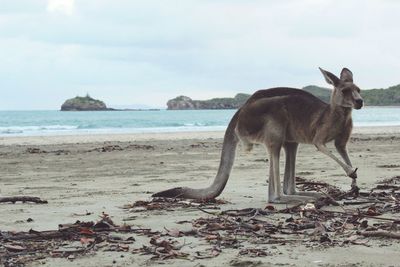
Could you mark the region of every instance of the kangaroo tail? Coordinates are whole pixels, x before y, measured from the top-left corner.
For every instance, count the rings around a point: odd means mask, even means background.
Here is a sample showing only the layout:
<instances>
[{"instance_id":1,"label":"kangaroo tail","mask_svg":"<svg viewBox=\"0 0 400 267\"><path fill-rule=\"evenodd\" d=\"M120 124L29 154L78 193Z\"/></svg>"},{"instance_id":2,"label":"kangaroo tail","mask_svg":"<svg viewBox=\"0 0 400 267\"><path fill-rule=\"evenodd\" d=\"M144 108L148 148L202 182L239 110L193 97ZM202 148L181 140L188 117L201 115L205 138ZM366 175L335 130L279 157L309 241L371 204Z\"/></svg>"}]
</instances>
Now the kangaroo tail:
<instances>
[{"instance_id":1,"label":"kangaroo tail","mask_svg":"<svg viewBox=\"0 0 400 267\"><path fill-rule=\"evenodd\" d=\"M186 187L178 187L159 192L152 195L154 197L180 198L197 199L212 199L220 195L224 188L229 178L230 173L234 162L237 144L239 140L235 133L235 129L237 122L239 111L239 109L235 114L231 120L225 133L221 155L220 165L216 176L213 182L209 187L200 189L194 189Z\"/></svg>"}]
</instances>

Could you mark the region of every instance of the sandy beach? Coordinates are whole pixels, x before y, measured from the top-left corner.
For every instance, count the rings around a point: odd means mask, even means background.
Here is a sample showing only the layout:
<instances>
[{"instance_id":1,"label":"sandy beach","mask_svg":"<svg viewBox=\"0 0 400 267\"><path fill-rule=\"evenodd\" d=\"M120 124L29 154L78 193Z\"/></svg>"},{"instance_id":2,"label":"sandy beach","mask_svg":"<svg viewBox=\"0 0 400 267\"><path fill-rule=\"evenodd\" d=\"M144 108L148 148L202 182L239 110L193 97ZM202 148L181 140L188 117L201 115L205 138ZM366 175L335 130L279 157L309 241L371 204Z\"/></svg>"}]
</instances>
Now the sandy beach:
<instances>
[{"instance_id":1,"label":"sandy beach","mask_svg":"<svg viewBox=\"0 0 400 267\"><path fill-rule=\"evenodd\" d=\"M0 231L56 230L61 223L73 223L78 220L85 221L96 221L103 212L109 214L111 219L118 224L126 223L133 226L162 231L166 229L187 229L190 225L176 223L208 216L196 208L189 209L161 210L134 213L120 207L141 200L149 200L152 193L176 186L202 187L212 182L219 163L223 132L198 132L194 133L170 133L148 134L52 136L36 137L0 137L0 196L30 195L48 200L48 204L0 203ZM397 266L400 261L400 243L395 240L368 239L368 246L361 245L326 247L308 247L300 241L286 245L267 245L268 256L254 258L241 255L234 249L223 250L218 256L208 259L170 259L163 261L150 261L150 256L130 252L149 244L149 237L130 234L136 239L127 252L101 251L72 259L49 257L31 262L27 266L149 266L163 264L167 266L380 266ZM400 175L400 127L355 128L348 150L354 166L358 167L358 181L361 191L373 187L377 181ZM264 208L267 204L267 155L263 146L256 146L252 153L247 153L239 146L234 168L227 186L219 198L229 203L219 206L222 210L252 208ZM351 180L346 177L338 165L309 145L302 145L299 149L297 164L297 176L333 184L345 190L349 190ZM183 250L192 256L197 250L207 250L210 246L207 242L193 238L177 237L179 243L187 242ZM274 221L279 214L265 218ZM286 205L273 205L283 209ZM400 218L399 213L391 216Z\"/></svg>"}]
</instances>

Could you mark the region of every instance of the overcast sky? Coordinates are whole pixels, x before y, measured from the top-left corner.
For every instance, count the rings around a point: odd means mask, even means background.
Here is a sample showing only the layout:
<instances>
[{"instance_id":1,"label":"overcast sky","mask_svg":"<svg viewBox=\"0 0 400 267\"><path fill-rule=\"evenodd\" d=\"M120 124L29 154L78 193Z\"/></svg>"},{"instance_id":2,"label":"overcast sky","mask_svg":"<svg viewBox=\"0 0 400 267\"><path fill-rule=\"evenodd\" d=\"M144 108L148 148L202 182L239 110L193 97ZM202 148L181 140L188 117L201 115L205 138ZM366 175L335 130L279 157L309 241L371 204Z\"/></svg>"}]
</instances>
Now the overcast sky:
<instances>
[{"instance_id":1,"label":"overcast sky","mask_svg":"<svg viewBox=\"0 0 400 267\"><path fill-rule=\"evenodd\" d=\"M232 96L239 92L251 93L258 89L279 86L303 87L310 84L326 86L317 66L320 66L337 74L345 66L353 71L356 83L362 88L386 87L400 83L400 1L381 0L369 1L278 0L274 1L224 0L158 0L0 0L0 110L31 109L58 109L65 99L88 93L94 97L103 100L109 105L118 104L122 105L143 104L154 107L164 107L167 100L181 94L197 99L205 99L213 97Z\"/></svg>"}]
</instances>

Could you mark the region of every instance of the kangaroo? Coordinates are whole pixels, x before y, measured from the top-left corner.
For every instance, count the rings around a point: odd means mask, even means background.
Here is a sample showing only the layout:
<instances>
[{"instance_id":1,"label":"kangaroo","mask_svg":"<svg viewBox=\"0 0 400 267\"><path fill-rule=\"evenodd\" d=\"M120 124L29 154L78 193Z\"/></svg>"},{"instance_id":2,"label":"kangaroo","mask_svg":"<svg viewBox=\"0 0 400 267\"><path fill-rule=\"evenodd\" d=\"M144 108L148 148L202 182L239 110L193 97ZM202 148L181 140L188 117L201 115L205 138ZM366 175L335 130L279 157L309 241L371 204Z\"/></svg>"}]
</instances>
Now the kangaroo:
<instances>
[{"instance_id":1,"label":"kangaroo","mask_svg":"<svg viewBox=\"0 0 400 267\"><path fill-rule=\"evenodd\" d=\"M185 198L194 199L211 199L220 195L228 180L234 161L237 144L240 140L247 151L251 150L254 144L264 144L270 155L268 199L270 203L302 202L314 200L322 195L316 192L297 192L295 186L295 165L297 150L299 143L312 144L321 152L337 162L349 177L353 178L352 186L356 186L357 170L353 168L347 152L346 145L349 140L352 129L352 109L361 109L363 105L363 100L360 94L360 88L353 83L353 74L349 69L343 68L339 78L332 73L319 68L328 84L333 86L330 103L326 103L315 96L301 89L283 87L260 90L254 93L234 115L229 124L225 133L219 168L213 183L208 188L196 189L184 187L178 187L156 193L153 197ZM280 152L283 146L286 158L283 185L283 192L281 188L279 165ZM334 141L336 149L344 162L335 156L327 149L326 142Z\"/></svg>"}]
</instances>

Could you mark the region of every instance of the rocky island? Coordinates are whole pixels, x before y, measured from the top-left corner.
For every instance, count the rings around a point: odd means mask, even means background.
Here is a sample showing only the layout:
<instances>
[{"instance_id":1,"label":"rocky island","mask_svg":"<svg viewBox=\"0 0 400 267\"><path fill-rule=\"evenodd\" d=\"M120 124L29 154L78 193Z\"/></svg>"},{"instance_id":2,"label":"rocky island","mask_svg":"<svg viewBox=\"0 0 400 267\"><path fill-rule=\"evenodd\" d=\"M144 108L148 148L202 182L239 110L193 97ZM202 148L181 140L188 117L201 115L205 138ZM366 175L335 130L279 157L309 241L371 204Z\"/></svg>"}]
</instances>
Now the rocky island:
<instances>
[{"instance_id":1,"label":"rocky island","mask_svg":"<svg viewBox=\"0 0 400 267\"><path fill-rule=\"evenodd\" d=\"M185 96L179 96L175 98L168 101L167 104L167 109L170 110L194 109L238 109L247 99L251 95L238 93L234 98L215 98L208 100L193 100L189 97Z\"/></svg>"},{"instance_id":2,"label":"rocky island","mask_svg":"<svg viewBox=\"0 0 400 267\"><path fill-rule=\"evenodd\" d=\"M86 97L82 97L78 96L74 98L66 100L62 105L61 107L61 111L103 111L112 110L114 109L107 108L106 104L102 101L93 98L88 95L84 96Z\"/></svg>"},{"instance_id":3,"label":"rocky island","mask_svg":"<svg viewBox=\"0 0 400 267\"><path fill-rule=\"evenodd\" d=\"M160 109L154 108L137 108L139 109L131 108L118 109L112 108L108 108L104 102L100 100L95 99L91 97L88 94L84 97L82 97L78 96L74 98L69 99L64 102L61 107L61 111L160 111Z\"/></svg>"}]
</instances>

